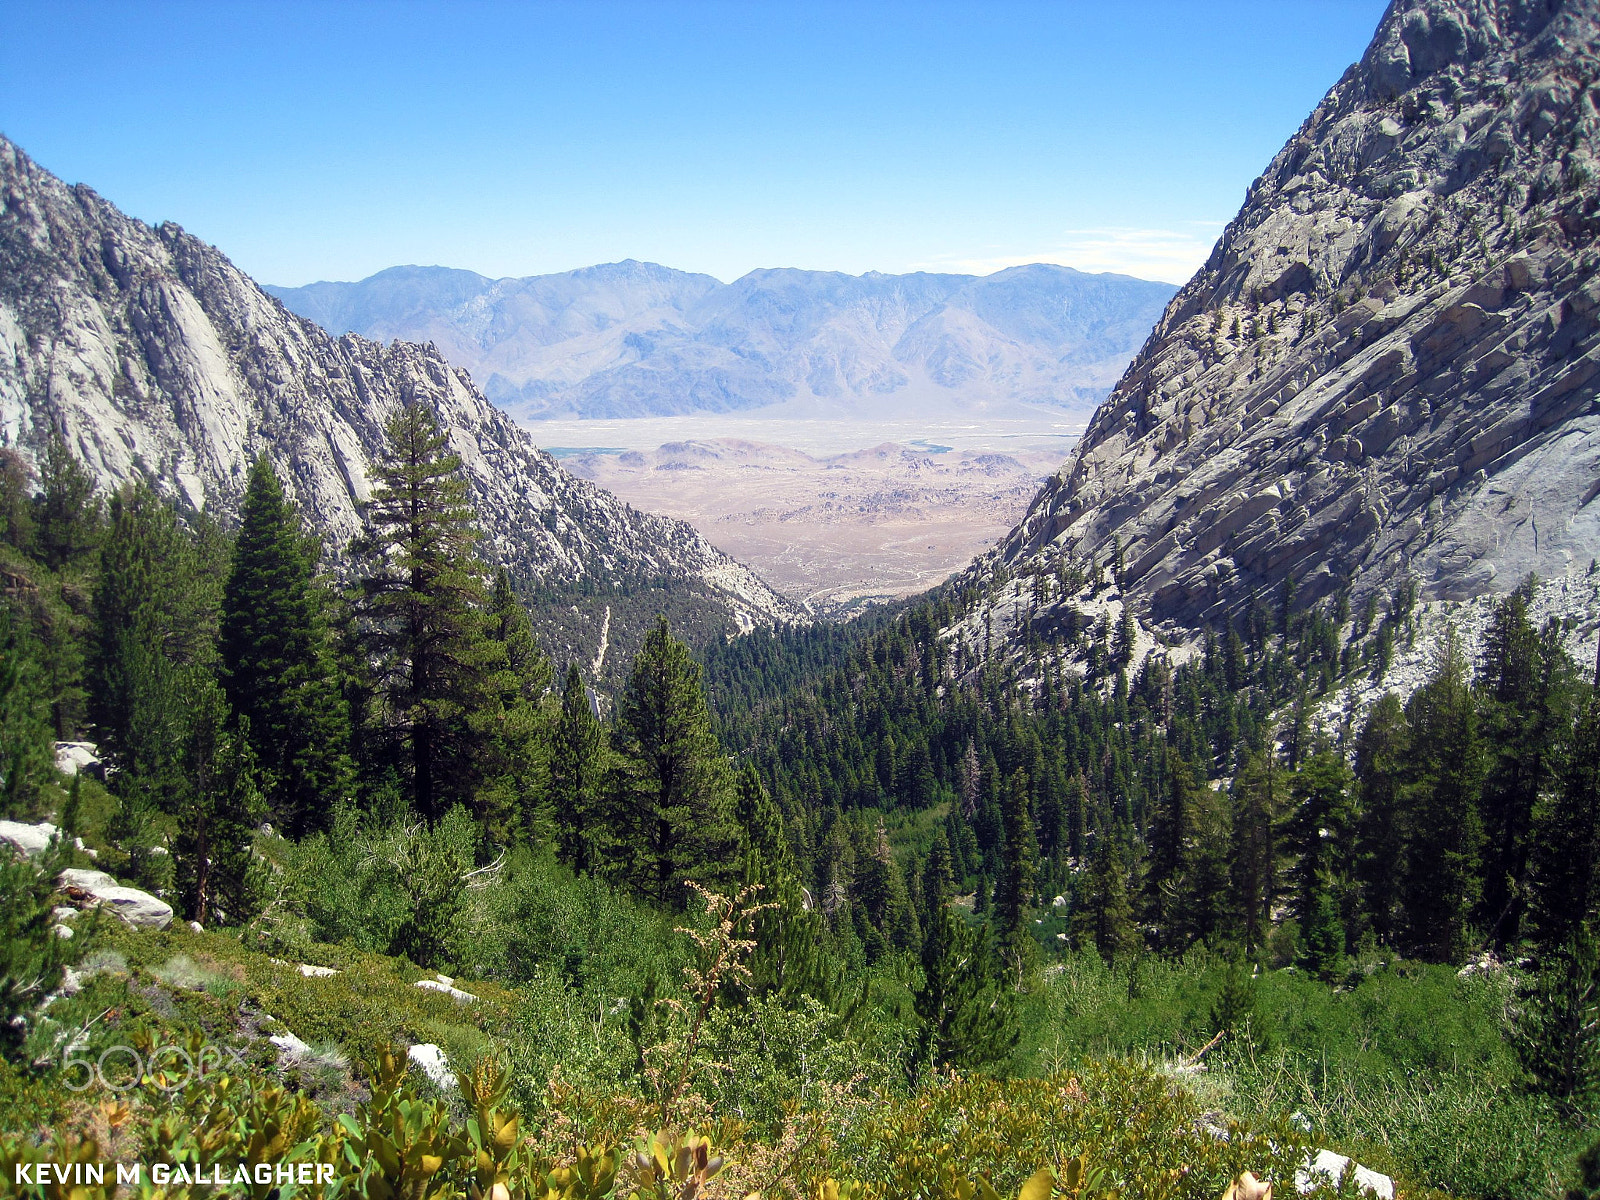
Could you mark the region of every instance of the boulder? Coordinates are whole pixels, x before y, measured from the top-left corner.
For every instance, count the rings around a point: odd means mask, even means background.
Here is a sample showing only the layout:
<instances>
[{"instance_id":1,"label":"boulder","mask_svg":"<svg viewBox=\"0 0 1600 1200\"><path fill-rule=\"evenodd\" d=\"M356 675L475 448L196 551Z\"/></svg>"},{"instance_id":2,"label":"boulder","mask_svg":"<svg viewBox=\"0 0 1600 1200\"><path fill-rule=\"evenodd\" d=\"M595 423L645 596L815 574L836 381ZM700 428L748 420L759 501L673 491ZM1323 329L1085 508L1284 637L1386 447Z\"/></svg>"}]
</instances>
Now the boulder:
<instances>
[{"instance_id":1,"label":"boulder","mask_svg":"<svg viewBox=\"0 0 1600 1200\"><path fill-rule=\"evenodd\" d=\"M479 998L450 984L431 979L418 980L414 986L419 988L436 992L449 996L458 1003L467 1003L474 1002Z\"/></svg>"},{"instance_id":2,"label":"boulder","mask_svg":"<svg viewBox=\"0 0 1600 1200\"><path fill-rule=\"evenodd\" d=\"M65 924L58 923L51 927L56 936L64 940L71 940L74 936L74 930Z\"/></svg>"},{"instance_id":3,"label":"boulder","mask_svg":"<svg viewBox=\"0 0 1600 1200\"><path fill-rule=\"evenodd\" d=\"M287 1032L280 1035L269 1036L267 1040L279 1049L280 1058L288 1059L292 1061L301 1059L309 1055L310 1051L309 1046L292 1033Z\"/></svg>"},{"instance_id":4,"label":"boulder","mask_svg":"<svg viewBox=\"0 0 1600 1200\"><path fill-rule=\"evenodd\" d=\"M1347 1167L1354 1165L1354 1182L1360 1191L1370 1193L1384 1200L1394 1200L1394 1181L1389 1177L1354 1163L1350 1158L1325 1149L1314 1152L1295 1176L1296 1190L1304 1195L1325 1184L1338 1185Z\"/></svg>"},{"instance_id":5,"label":"boulder","mask_svg":"<svg viewBox=\"0 0 1600 1200\"><path fill-rule=\"evenodd\" d=\"M0 819L0 841L9 843L30 858L37 857L47 849L51 840L60 835L60 830L54 825L47 822L34 825Z\"/></svg>"},{"instance_id":6,"label":"boulder","mask_svg":"<svg viewBox=\"0 0 1600 1200\"><path fill-rule=\"evenodd\" d=\"M204 933L204 927L200 922L192 920L187 923L190 930L196 933Z\"/></svg>"},{"instance_id":7,"label":"boulder","mask_svg":"<svg viewBox=\"0 0 1600 1200\"><path fill-rule=\"evenodd\" d=\"M58 882L63 889L70 891L75 889L88 892L100 887L112 887L119 886L117 880L106 872L93 869L77 868L70 868L62 871L58 877Z\"/></svg>"},{"instance_id":8,"label":"boulder","mask_svg":"<svg viewBox=\"0 0 1600 1200\"><path fill-rule=\"evenodd\" d=\"M442 1089L453 1089L457 1087L457 1082L444 1053L437 1044L423 1043L411 1046L408 1051L408 1058L420 1068L429 1080Z\"/></svg>"},{"instance_id":9,"label":"boulder","mask_svg":"<svg viewBox=\"0 0 1600 1200\"><path fill-rule=\"evenodd\" d=\"M300 974L304 977L324 977L336 975L340 973L337 969L316 965L301 963L296 965Z\"/></svg>"},{"instance_id":10,"label":"boulder","mask_svg":"<svg viewBox=\"0 0 1600 1200\"><path fill-rule=\"evenodd\" d=\"M94 743L78 741L56 741L55 746L55 762L58 771L70 777L80 773L103 779L105 775L104 766Z\"/></svg>"},{"instance_id":11,"label":"boulder","mask_svg":"<svg viewBox=\"0 0 1600 1200\"><path fill-rule=\"evenodd\" d=\"M134 888L119 885L114 878L104 872L87 869L66 869L58 877L62 887L79 905L87 907L107 907L134 928L164 930L171 924L174 914L171 906L150 893Z\"/></svg>"}]
</instances>

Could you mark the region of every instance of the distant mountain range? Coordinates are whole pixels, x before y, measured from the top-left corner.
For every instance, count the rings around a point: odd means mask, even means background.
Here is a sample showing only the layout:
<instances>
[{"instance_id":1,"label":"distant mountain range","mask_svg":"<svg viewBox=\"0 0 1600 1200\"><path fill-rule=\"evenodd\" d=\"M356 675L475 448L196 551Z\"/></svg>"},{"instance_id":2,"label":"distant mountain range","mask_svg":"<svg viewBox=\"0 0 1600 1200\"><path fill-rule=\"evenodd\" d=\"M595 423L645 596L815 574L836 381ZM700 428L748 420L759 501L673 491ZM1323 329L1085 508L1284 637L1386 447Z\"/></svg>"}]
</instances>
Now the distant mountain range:
<instances>
[{"instance_id":1,"label":"distant mountain range","mask_svg":"<svg viewBox=\"0 0 1600 1200\"><path fill-rule=\"evenodd\" d=\"M359 282L265 288L288 307L334 334L433 343L449 362L468 371L486 396L519 417L619 417L729 411L781 406L784 415L881 417L933 412L1001 413L1040 404L1087 414L1109 391L1177 289L1167 284L1042 264L1017 267L982 277L954 274L851 274L763 268L726 285L710 277L631 260L553 275L498 279L441 267L394 267Z\"/></svg>"}]
</instances>

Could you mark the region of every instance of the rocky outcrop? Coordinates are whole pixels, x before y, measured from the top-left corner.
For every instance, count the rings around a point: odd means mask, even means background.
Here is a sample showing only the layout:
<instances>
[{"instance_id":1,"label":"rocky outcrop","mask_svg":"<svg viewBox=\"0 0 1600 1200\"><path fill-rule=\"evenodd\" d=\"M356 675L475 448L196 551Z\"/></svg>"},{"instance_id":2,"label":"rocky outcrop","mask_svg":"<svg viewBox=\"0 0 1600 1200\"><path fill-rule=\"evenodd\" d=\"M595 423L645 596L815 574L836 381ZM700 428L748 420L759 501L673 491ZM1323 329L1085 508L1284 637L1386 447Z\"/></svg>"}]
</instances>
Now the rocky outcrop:
<instances>
[{"instance_id":1,"label":"rocky outcrop","mask_svg":"<svg viewBox=\"0 0 1600 1200\"><path fill-rule=\"evenodd\" d=\"M759 269L729 284L648 263L627 260L554 275L492 280L469 272L436 267L395 267L358 282L266 289L331 332L434 342L451 363L467 369L493 400L522 417L621 417L782 407L784 417L1007 411L1022 403L1088 411L1105 396L1176 289L1166 284L1039 263L980 277L954 274L861 275L789 269Z\"/></svg>"},{"instance_id":2,"label":"rocky outcrop","mask_svg":"<svg viewBox=\"0 0 1600 1200\"><path fill-rule=\"evenodd\" d=\"M443 1090L455 1089L458 1085L454 1072L450 1066L444 1051L435 1043L419 1043L408 1047L407 1056L411 1063L415 1064L434 1085Z\"/></svg>"},{"instance_id":3,"label":"rocky outcrop","mask_svg":"<svg viewBox=\"0 0 1600 1200\"><path fill-rule=\"evenodd\" d=\"M1596 249L1600 134L1600 5L1590 0L1397 0L1361 62L1349 69L1256 182L1204 267L1179 293L1061 471L1044 488L1001 552L1011 565L1120 552L1129 597L1154 620L1175 628L1235 615L1293 575L1305 602L1348 588L1356 601L1414 575L1428 598L1461 598L1511 588L1531 570L1547 577L1585 570L1600 547L1600 253Z\"/></svg>"},{"instance_id":4,"label":"rocky outcrop","mask_svg":"<svg viewBox=\"0 0 1600 1200\"><path fill-rule=\"evenodd\" d=\"M105 774L104 765L95 743L80 741L56 741L55 746L55 762L58 771L69 777L82 773L104 780Z\"/></svg>"},{"instance_id":5,"label":"rocky outcrop","mask_svg":"<svg viewBox=\"0 0 1600 1200\"><path fill-rule=\"evenodd\" d=\"M420 989L431 991L449 997L458 1004L463 1004L476 1002L478 997L454 986L454 981L448 977L440 976L434 979L425 979L417 981L414 986Z\"/></svg>"},{"instance_id":6,"label":"rocky outcrop","mask_svg":"<svg viewBox=\"0 0 1600 1200\"><path fill-rule=\"evenodd\" d=\"M90 869L69 868L61 872L58 882L66 895L79 907L106 907L134 929L164 930L171 924L174 914L171 906L148 892L118 884L115 878L104 872Z\"/></svg>"},{"instance_id":7,"label":"rocky outcrop","mask_svg":"<svg viewBox=\"0 0 1600 1200\"><path fill-rule=\"evenodd\" d=\"M0 819L0 842L13 847L27 858L35 858L45 853L53 842L60 837L60 830L51 823L30 824Z\"/></svg>"},{"instance_id":8,"label":"rocky outcrop","mask_svg":"<svg viewBox=\"0 0 1600 1200\"><path fill-rule=\"evenodd\" d=\"M624 577L688 580L713 594L740 625L796 619L803 613L680 521L638 513L603 491L565 472L430 346L333 336L285 309L217 251L170 223L152 228L128 217L85 186L67 186L0 138L0 443L36 453L56 429L107 488L144 473L185 504L233 513L254 455L267 454L332 554L337 555L360 526L360 508L369 495L368 465L383 443L383 424L402 404L418 400L436 409L465 465L471 496L487 535L482 551L524 580L552 583Z\"/></svg>"}]
</instances>

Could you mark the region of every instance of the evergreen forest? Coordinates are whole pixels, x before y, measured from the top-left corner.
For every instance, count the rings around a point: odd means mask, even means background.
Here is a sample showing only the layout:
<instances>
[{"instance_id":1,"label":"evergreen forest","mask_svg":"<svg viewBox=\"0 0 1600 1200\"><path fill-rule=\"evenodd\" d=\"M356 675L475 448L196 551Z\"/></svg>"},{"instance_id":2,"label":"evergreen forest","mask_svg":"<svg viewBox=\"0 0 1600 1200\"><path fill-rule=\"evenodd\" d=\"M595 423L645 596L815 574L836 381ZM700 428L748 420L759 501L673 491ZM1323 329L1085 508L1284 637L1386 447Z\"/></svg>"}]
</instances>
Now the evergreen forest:
<instances>
[{"instance_id":1,"label":"evergreen forest","mask_svg":"<svg viewBox=\"0 0 1600 1200\"><path fill-rule=\"evenodd\" d=\"M660 615L614 680L542 646L563 595L495 568L437 417L418 403L392 418L361 535L345 546L321 542L266 459L254 462L235 524L177 505L145 481L105 495L60 440L37 463L0 449L0 818L60 829L43 854L0 856L0 1155L5 1165L150 1156L197 1164L291 1158L330 1165L336 1181L280 1191L311 1196L1027 1196L1251 1196L1256 1175L1288 1194L1308 1150L1330 1148L1394 1177L1404 1194L1600 1196L1600 699L1595 671L1528 615L1536 580L1499 600L1481 652L1447 637L1420 688L1343 717L1342 691L1377 676L1419 635L1415 585L1355 609L1346 595L1303 607L1292 581L1186 648L1138 655L1132 617L1042 616L1052 599L1118 595L1123 563L1059 558L1032 570L1022 639L978 653L944 631L985 622L1012 577L992 558L927 595L843 625L687 633ZM172 905L170 926L135 929L96 909L62 926L63 870L103 871ZM221 1076L150 1066L224 1048ZM93 743L97 770L59 771L60 743ZM427 1045L449 1066L426 1073L407 1049ZM111 1195L37 1183L28 1196ZM133 1047L139 1067L116 1076L114 1047Z\"/></svg>"}]
</instances>

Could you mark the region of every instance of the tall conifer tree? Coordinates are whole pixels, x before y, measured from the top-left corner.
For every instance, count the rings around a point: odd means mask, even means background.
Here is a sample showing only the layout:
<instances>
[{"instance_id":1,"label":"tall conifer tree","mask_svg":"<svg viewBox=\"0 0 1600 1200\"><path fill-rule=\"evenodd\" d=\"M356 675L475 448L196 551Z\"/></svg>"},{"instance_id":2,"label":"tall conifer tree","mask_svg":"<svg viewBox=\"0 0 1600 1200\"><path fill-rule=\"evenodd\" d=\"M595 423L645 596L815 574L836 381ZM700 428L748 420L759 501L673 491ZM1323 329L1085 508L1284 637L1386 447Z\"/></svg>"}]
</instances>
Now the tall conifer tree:
<instances>
[{"instance_id":1,"label":"tall conifer tree","mask_svg":"<svg viewBox=\"0 0 1600 1200\"><path fill-rule=\"evenodd\" d=\"M231 708L249 730L250 747L265 775L265 801L274 821L295 837L326 827L334 804L348 795L352 782L349 721L328 627L325 596L315 577L317 550L268 460L262 455L252 465L230 572L224 588L219 635L223 683Z\"/></svg>"},{"instance_id":2,"label":"tall conifer tree","mask_svg":"<svg viewBox=\"0 0 1600 1200\"><path fill-rule=\"evenodd\" d=\"M1093 945L1108 963L1139 948L1139 936L1134 921L1126 883L1126 869L1118 847L1109 836L1102 834L1096 838L1087 879L1080 885L1071 918L1074 940L1080 947Z\"/></svg>"},{"instance_id":3,"label":"tall conifer tree","mask_svg":"<svg viewBox=\"0 0 1600 1200\"><path fill-rule=\"evenodd\" d=\"M1388 692L1373 705L1357 739L1355 761L1360 817L1357 833L1355 869L1366 921L1380 944L1394 945L1403 927L1403 892L1405 848L1409 840L1407 800L1404 783L1409 758L1407 721L1399 698Z\"/></svg>"},{"instance_id":4,"label":"tall conifer tree","mask_svg":"<svg viewBox=\"0 0 1600 1200\"><path fill-rule=\"evenodd\" d=\"M1404 896L1408 939L1413 953L1439 961L1455 961L1468 950L1472 920L1481 890L1480 860L1483 838L1478 802L1482 776L1482 750L1473 698L1468 685L1466 665L1457 639L1451 634L1430 681L1412 697L1406 708L1412 764L1409 837L1404 868Z\"/></svg>"},{"instance_id":5,"label":"tall conifer tree","mask_svg":"<svg viewBox=\"0 0 1600 1200\"><path fill-rule=\"evenodd\" d=\"M1018 770L1006 782L1002 811L1004 846L1003 866L995 896L995 922L999 951L1018 984L1036 958L1036 946L1027 923L1027 914L1038 870L1038 848L1030 807L1028 778Z\"/></svg>"},{"instance_id":6,"label":"tall conifer tree","mask_svg":"<svg viewBox=\"0 0 1600 1200\"><path fill-rule=\"evenodd\" d=\"M76 459L59 433L53 435L40 459L40 493L35 502L35 534L37 550L42 561L53 571L70 570L90 565L104 535L104 505L96 489L93 477Z\"/></svg>"},{"instance_id":7,"label":"tall conifer tree","mask_svg":"<svg viewBox=\"0 0 1600 1200\"><path fill-rule=\"evenodd\" d=\"M412 806L424 819L437 820L456 802L470 803L479 784L481 733L470 718L482 707L488 655L483 646L486 599L481 570L472 553L478 536L459 459L433 412L421 403L408 403L386 424L386 446L373 469L378 483L366 511L367 531L353 547L362 567L359 602L371 649L378 664L378 686L383 699L382 730L396 742L397 760Z\"/></svg>"},{"instance_id":8,"label":"tall conifer tree","mask_svg":"<svg viewBox=\"0 0 1600 1200\"><path fill-rule=\"evenodd\" d=\"M1485 840L1480 924L1497 947L1503 948L1517 940L1522 922L1533 821L1540 799L1549 789L1571 722L1570 705L1574 690L1569 662L1553 626L1542 640L1528 619L1521 589L1499 603L1487 634L1485 658L1480 672L1483 737L1490 749L1482 796Z\"/></svg>"},{"instance_id":9,"label":"tall conifer tree","mask_svg":"<svg viewBox=\"0 0 1600 1200\"><path fill-rule=\"evenodd\" d=\"M737 869L738 832L732 819L733 779L713 730L700 681L700 671L687 646L673 636L664 617L659 618L636 655L620 708L615 737L619 763L614 786L620 823L624 875L642 894L677 908L688 902L683 883L690 879L712 887L732 878Z\"/></svg>"},{"instance_id":10,"label":"tall conifer tree","mask_svg":"<svg viewBox=\"0 0 1600 1200\"><path fill-rule=\"evenodd\" d=\"M488 670L486 702L474 717L486 740L485 784L478 799L479 818L493 839L503 842L519 836L532 843L547 843L554 831L552 805L549 793L550 733L555 721L552 703L546 704L554 671L537 644L528 612L516 594L505 568L498 569L489 601L484 658Z\"/></svg>"},{"instance_id":11,"label":"tall conifer tree","mask_svg":"<svg viewBox=\"0 0 1600 1200\"><path fill-rule=\"evenodd\" d=\"M220 531L205 514L189 514L190 530L181 527L176 512L142 480L124 487L112 500L110 529L103 545L95 594L95 633L90 665L90 716L102 746L118 769L112 785L120 803L107 831L127 857L125 870L138 883L160 885L165 866L151 855L155 813L171 804L183 786L183 757L194 702L214 670L218 610L225 559Z\"/></svg>"},{"instance_id":12,"label":"tall conifer tree","mask_svg":"<svg viewBox=\"0 0 1600 1200\"><path fill-rule=\"evenodd\" d=\"M986 925L974 933L962 918L946 907L940 909L926 936L922 952L923 984L914 995L914 1008L922 1023L918 1037L916 1066L919 1072L930 1067L980 1068L1001 1063L1015 1048L1019 1035L1011 994L1000 978L1000 967L992 950Z\"/></svg>"},{"instance_id":13,"label":"tall conifer tree","mask_svg":"<svg viewBox=\"0 0 1600 1200\"><path fill-rule=\"evenodd\" d=\"M255 903L252 852L253 831L262 816L263 802L256 785L256 764L250 744L248 718L231 724L224 695L209 677L198 684L183 755L183 769L177 798L177 836L172 850L177 888L188 917L205 924L220 916L236 925L253 915Z\"/></svg>"},{"instance_id":14,"label":"tall conifer tree","mask_svg":"<svg viewBox=\"0 0 1600 1200\"><path fill-rule=\"evenodd\" d=\"M604 734L591 709L588 693L576 663L568 666L552 748L549 787L559 856L580 873L598 870L609 854L609 841L601 807L607 764Z\"/></svg>"},{"instance_id":15,"label":"tall conifer tree","mask_svg":"<svg viewBox=\"0 0 1600 1200\"><path fill-rule=\"evenodd\" d=\"M16 621L5 607L0 605L0 816L23 817L40 784L48 780L53 762L51 733L37 667L26 628Z\"/></svg>"},{"instance_id":16,"label":"tall conifer tree","mask_svg":"<svg viewBox=\"0 0 1600 1200\"><path fill-rule=\"evenodd\" d=\"M1250 754L1236 776L1233 789L1234 807L1230 842L1232 906L1240 937L1247 949L1253 951L1265 941L1271 925L1271 911L1278 894L1278 783L1276 765L1270 756Z\"/></svg>"},{"instance_id":17,"label":"tall conifer tree","mask_svg":"<svg viewBox=\"0 0 1600 1200\"><path fill-rule=\"evenodd\" d=\"M1600 660L1596 664L1593 683L1586 689L1572 741L1571 753L1550 803L1541 811L1535 832L1531 877L1531 929L1542 954L1553 954L1569 943L1585 920L1600 930Z\"/></svg>"}]
</instances>

